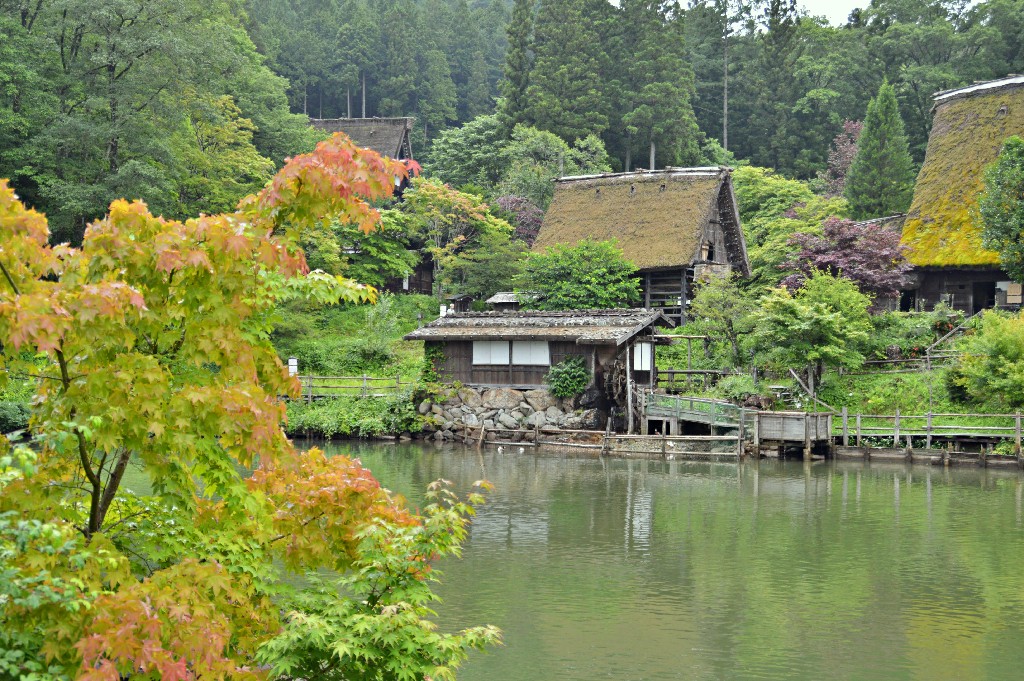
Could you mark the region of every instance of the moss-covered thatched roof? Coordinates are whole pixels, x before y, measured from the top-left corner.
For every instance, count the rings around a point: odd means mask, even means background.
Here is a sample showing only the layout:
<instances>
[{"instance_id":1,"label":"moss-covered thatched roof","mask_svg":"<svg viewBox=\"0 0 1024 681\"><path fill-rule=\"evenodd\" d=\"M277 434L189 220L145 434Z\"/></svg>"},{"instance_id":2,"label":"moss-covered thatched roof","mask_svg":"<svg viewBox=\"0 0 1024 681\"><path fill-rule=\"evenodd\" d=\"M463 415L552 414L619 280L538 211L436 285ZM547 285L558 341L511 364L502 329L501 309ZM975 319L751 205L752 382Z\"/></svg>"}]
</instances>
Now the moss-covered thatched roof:
<instances>
[{"instance_id":1,"label":"moss-covered thatched roof","mask_svg":"<svg viewBox=\"0 0 1024 681\"><path fill-rule=\"evenodd\" d=\"M709 167L575 177L562 178L556 181L554 196L534 246L535 251L559 244L573 246L586 239L598 241L616 239L626 258L642 270L686 266L696 259L702 236L710 223L720 221L725 229L732 232L739 253L729 253L729 260L743 272L747 270L745 249L728 168Z\"/></svg>"},{"instance_id":2,"label":"moss-covered thatched roof","mask_svg":"<svg viewBox=\"0 0 1024 681\"><path fill-rule=\"evenodd\" d=\"M904 223L902 242L910 248L909 260L917 266L970 266L998 264L998 255L982 247L980 224L976 211L978 195L983 189L984 169L995 161L1005 140L1012 135L1024 135L1024 77L1016 76L940 93L935 96L934 119L924 162L916 182L913 200Z\"/></svg>"},{"instance_id":3,"label":"moss-covered thatched roof","mask_svg":"<svg viewBox=\"0 0 1024 681\"><path fill-rule=\"evenodd\" d=\"M410 139L410 133L414 119L410 117L397 117L395 118L362 118L310 119L310 126L328 133L343 132L359 147L369 148L384 156L394 159L412 158Z\"/></svg>"}]
</instances>

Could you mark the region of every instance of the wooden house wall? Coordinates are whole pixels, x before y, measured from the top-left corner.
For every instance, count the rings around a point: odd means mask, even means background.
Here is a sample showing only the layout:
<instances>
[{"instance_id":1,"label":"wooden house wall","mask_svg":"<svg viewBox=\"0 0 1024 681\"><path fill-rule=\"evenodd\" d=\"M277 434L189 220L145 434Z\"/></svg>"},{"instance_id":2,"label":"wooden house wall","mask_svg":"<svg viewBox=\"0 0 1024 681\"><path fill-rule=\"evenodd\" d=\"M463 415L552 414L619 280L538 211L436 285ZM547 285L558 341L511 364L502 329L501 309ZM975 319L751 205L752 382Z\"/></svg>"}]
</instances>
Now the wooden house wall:
<instances>
[{"instance_id":1,"label":"wooden house wall","mask_svg":"<svg viewBox=\"0 0 1024 681\"><path fill-rule=\"evenodd\" d=\"M472 363L473 351L472 341L454 341L444 342L432 341L427 343L428 349L432 346L441 348L445 359L438 368L440 377L446 382L458 381L467 385L484 386L540 387L546 386L544 378L551 367L547 366L499 365L476 365ZM588 366L592 364L591 347L578 345L574 342L558 341L550 341L549 345L550 361L553 366L571 356L581 356L588 360Z\"/></svg>"},{"instance_id":2,"label":"wooden house wall","mask_svg":"<svg viewBox=\"0 0 1024 681\"><path fill-rule=\"evenodd\" d=\"M693 262L704 262L729 263L728 252L728 246L725 233L719 221L705 224L695 257ZM709 249L705 250L706 245Z\"/></svg>"},{"instance_id":3,"label":"wooden house wall","mask_svg":"<svg viewBox=\"0 0 1024 681\"><path fill-rule=\"evenodd\" d=\"M694 271L692 267L679 267L654 270L641 271L641 287L644 308L660 310L667 317L677 324L685 323L685 302L690 299L693 285Z\"/></svg>"},{"instance_id":4,"label":"wooden house wall","mask_svg":"<svg viewBox=\"0 0 1024 681\"><path fill-rule=\"evenodd\" d=\"M995 282L1008 280L1008 275L996 268L944 268L933 270L919 270L917 274L919 281L918 287L903 298L900 308L932 310L935 305L944 300L949 300L952 307L969 315L995 305Z\"/></svg>"},{"instance_id":5,"label":"wooden house wall","mask_svg":"<svg viewBox=\"0 0 1024 681\"><path fill-rule=\"evenodd\" d=\"M404 288L404 278L397 278L389 280L383 288L388 291L394 293L416 293L426 295L433 295L433 261L428 256L424 255L424 260L417 264L414 270L410 275L408 289Z\"/></svg>"}]
</instances>

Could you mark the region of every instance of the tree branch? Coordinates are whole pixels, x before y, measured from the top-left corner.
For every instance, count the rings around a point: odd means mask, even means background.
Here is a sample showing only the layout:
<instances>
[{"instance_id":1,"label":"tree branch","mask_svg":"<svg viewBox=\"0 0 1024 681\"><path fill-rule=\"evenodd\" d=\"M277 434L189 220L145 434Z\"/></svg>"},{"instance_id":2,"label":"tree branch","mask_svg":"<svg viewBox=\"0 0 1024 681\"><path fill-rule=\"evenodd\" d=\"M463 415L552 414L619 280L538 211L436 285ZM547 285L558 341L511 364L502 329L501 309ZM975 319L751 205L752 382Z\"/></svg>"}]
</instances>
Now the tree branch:
<instances>
[{"instance_id":1,"label":"tree branch","mask_svg":"<svg viewBox=\"0 0 1024 681\"><path fill-rule=\"evenodd\" d=\"M303 528L327 514L323 512L313 517L308 519L302 523L301 522L300 528ZM272 544L288 536L287 534L282 534L270 540L268 543Z\"/></svg>"},{"instance_id":2,"label":"tree branch","mask_svg":"<svg viewBox=\"0 0 1024 681\"><path fill-rule=\"evenodd\" d=\"M88 525L84 533L87 539L99 530L98 515L102 483L99 477L93 469L90 461L84 434L81 428L77 427L73 430L77 440L79 458L84 472L92 487L90 495L90 509ZM71 382L68 371L66 359L60 346L55 352L61 372L62 392L66 394ZM76 414L73 407L70 413L72 420Z\"/></svg>"},{"instance_id":3,"label":"tree branch","mask_svg":"<svg viewBox=\"0 0 1024 681\"><path fill-rule=\"evenodd\" d=\"M0 260L0 272L2 272L5 278L15 294L16 295L21 295L19 289L8 271Z\"/></svg>"}]
</instances>

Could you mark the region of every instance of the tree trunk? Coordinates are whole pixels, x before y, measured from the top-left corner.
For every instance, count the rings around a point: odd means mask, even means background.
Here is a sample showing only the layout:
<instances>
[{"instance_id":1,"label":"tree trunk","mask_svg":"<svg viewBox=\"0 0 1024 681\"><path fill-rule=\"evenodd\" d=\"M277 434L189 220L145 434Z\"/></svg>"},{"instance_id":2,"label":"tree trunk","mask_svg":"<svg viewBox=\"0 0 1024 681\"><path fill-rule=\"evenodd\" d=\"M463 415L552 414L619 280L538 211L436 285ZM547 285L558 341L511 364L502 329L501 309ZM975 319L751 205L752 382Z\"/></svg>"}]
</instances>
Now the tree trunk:
<instances>
[{"instance_id":1,"label":"tree trunk","mask_svg":"<svg viewBox=\"0 0 1024 681\"><path fill-rule=\"evenodd\" d=\"M109 116L111 127L111 134L108 140L108 166L109 172L113 174L118 172L119 166L119 115L118 102L113 93L116 70L115 64L107 64L108 89L109 97L108 103L109 109Z\"/></svg>"},{"instance_id":2,"label":"tree trunk","mask_svg":"<svg viewBox=\"0 0 1024 681\"><path fill-rule=\"evenodd\" d=\"M351 88L350 86L346 88L346 102L347 100L346 117L351 119Z\"/></svg>"},{"instance_id":3,"label":"tree trunk","mask_svg":"<svg viewBox=\"0 0 1024 681\"><path fill-rule=\"evenodd\" d=\"M362 75L362 118L366 118L366 76L364 71Z\"/></svg>"},{"instance_id":4,"label":"tree trunk","mask_svg":"<svg viewBox=\"0 0 1024 681\"><path fill-rule=\"evenodd\" d=\"M624 168L624 172L630 172L631 168L631 134L627 133L626 152L625 163Z\"/></svg>"},{"instance_id":5,"label":"tree trunk","mask_svg":"<svg viewBox=\"0 0 1024 681\"><path fill-rule=\"evenodd\" d=\"M723 137L722 142L723 150L728 151L728 44L729 26L728 5L727 3L725 17L725 30L723 38Z\"/></svg>"}]
</instances>

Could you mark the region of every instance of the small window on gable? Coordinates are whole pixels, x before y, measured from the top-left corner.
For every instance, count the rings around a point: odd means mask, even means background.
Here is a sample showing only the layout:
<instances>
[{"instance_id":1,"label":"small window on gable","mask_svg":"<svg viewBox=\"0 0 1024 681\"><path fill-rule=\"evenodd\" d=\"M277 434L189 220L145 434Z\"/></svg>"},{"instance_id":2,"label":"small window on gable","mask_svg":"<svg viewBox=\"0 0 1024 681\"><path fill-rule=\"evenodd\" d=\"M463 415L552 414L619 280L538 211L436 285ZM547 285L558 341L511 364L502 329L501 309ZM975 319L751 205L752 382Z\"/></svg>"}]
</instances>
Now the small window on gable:
<instances>
[{"instance_id":1,"label":"small window on gable","mask_svg":"<svg viewBox=\"0 0 1024 681\"><path fill-rule=\"evenodd\" d=\"M633 356L633 371L650 371L652 366L653 343L641 342L634 345Z\"/></svg>"},{"instance_id":2,"label":"small window on gable","mask_svg":"<svg viewBox=\"0 0 1024 681\"><path fill-rule=\"evenodd\" d=\"M472 365L509 365L509 345L508 341L473 341Z\"/></svg>"},{"instance_id":3,"label":"small window on gable","mask_svg":"<svg viewBox=\"0 0 1024 681\"><path fill-rule=\"evenodd\" d=\"M550 366L550 358L548 344L546 341L513 341L512 346L512 364L518 365L541 366Z\"/></svg>"}]
</instances>

